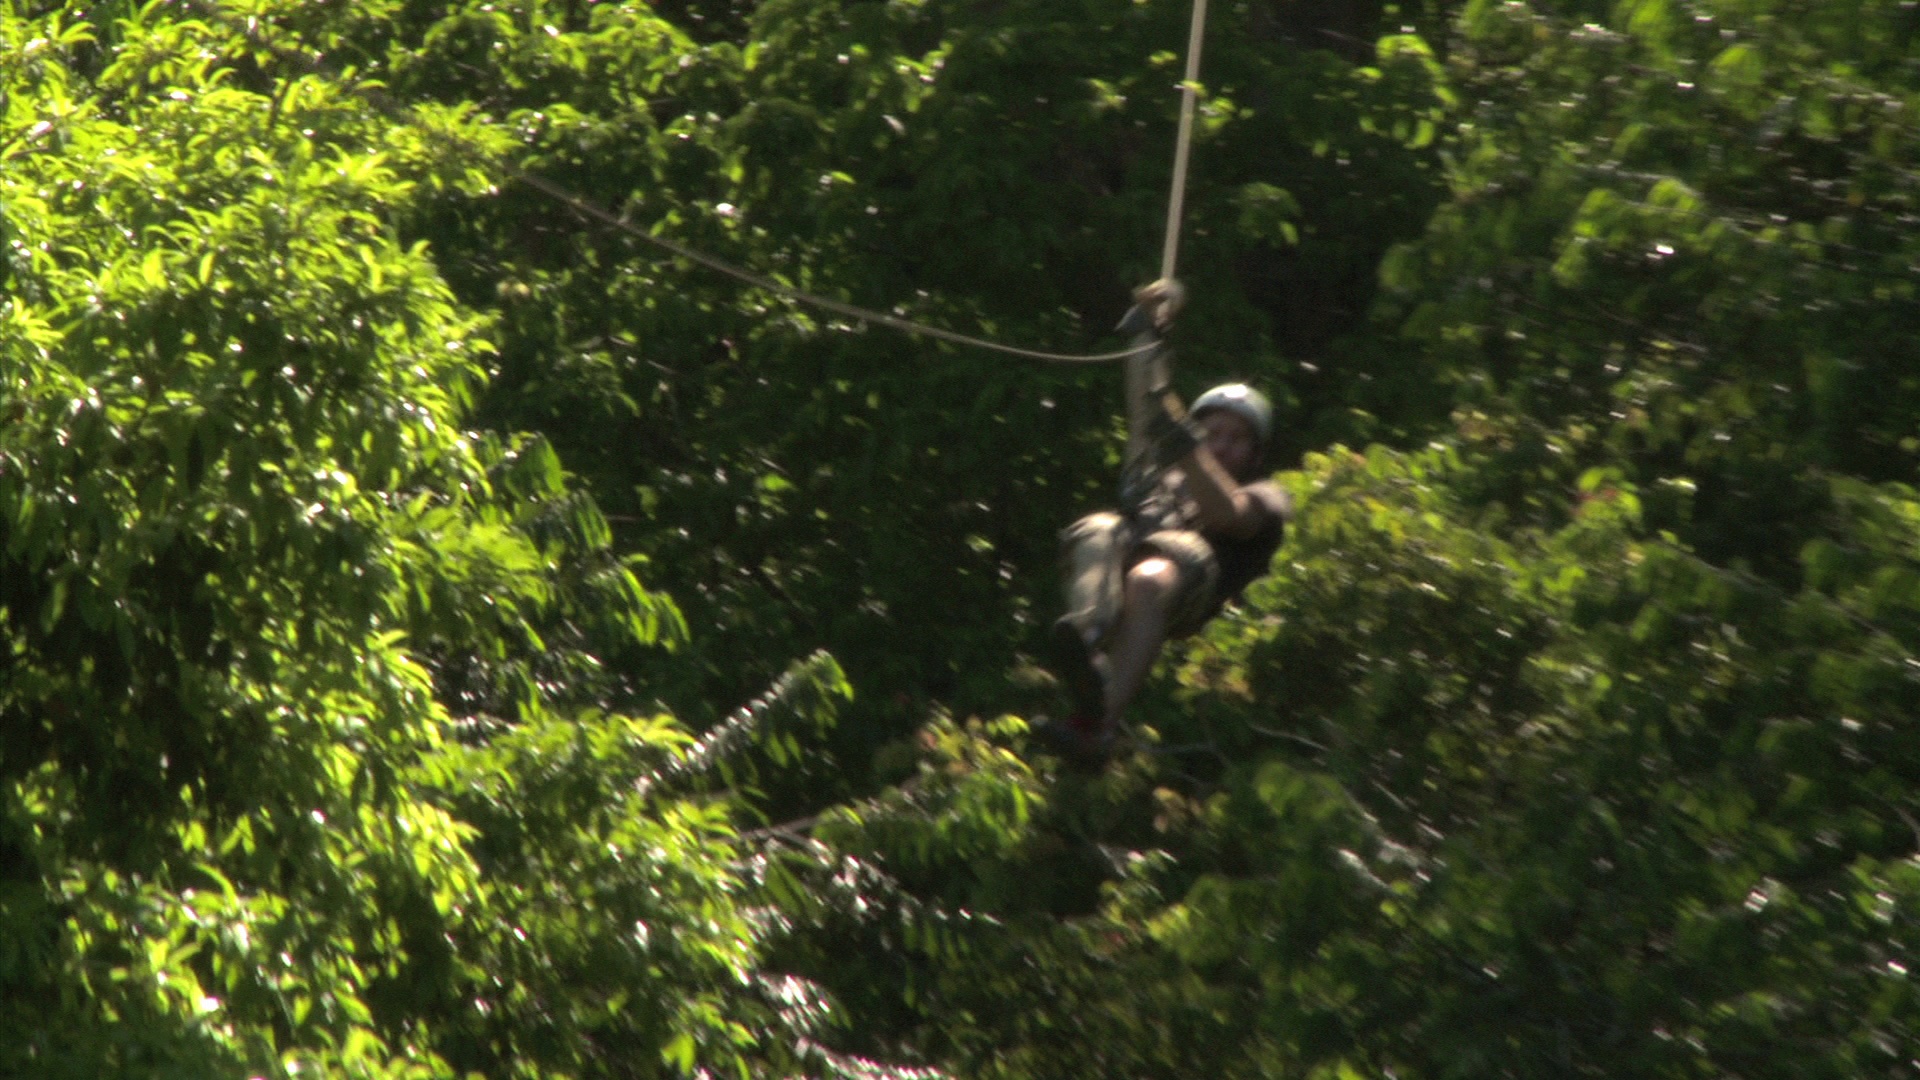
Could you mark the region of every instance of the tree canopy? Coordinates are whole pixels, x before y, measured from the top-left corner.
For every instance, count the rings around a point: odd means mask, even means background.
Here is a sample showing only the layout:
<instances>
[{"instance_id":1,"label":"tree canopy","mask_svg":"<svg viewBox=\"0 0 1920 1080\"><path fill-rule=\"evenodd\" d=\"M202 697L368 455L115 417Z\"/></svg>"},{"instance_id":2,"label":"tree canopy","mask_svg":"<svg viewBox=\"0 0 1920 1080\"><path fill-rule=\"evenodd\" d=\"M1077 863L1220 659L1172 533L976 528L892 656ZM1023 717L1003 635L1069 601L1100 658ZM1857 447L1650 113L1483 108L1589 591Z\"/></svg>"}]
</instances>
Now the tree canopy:
<instances>
[{"instance_id":1,"label":"tree canopy","mask_svg":"<svg viewBox=\"0 0 1920 1080\"><path fill-rule=\"evenodd\" d=\"M1920 15L1896 0L1495 0L1215 5L1180 268L1194 299L1173 332L1178 390L1244 377L1279 405L1270 462L1298 509L1269 577L1164 661L1130 714L1132 747L1103 772L1067 770L1028 740L1059 694L1034 658L1057 601L1056 530L1112 498L1124 435L1115 367L1033 364L864 325L722 276L645 241L656 234L792 286L943 327L1067 352L1109 349L1130 288L1156 273L1188 6L1159 0L801 0L0 3L0 1072L30 1076L934 1077L1896 1077L1919 1071L1920 717L1920 238Z\"/></svg>"}]
</instances>

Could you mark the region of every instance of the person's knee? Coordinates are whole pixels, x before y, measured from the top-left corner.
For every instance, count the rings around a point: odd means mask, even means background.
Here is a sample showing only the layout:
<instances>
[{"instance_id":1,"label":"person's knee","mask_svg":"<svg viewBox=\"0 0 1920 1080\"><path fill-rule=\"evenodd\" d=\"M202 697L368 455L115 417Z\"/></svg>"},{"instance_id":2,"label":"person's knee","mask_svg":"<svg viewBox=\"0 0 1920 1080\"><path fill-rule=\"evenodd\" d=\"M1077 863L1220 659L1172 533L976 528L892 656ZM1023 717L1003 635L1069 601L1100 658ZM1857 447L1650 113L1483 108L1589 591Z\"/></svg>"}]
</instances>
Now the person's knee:
<instances>
[{"instance_id":1,"label":"person's knee","mask_svg":"<svg viewBox=\"0 0 1920 1080\"><path fill-rule=\"evenodd\" d=\"M1143 560L1128 570L1125 589L1130 600L1162 607L1172 595L1179 583L1179 569L1171 560L1157 555Z\"/></svg>"},{"instance_id":2,"label":"person's knee","mask_svg":"<svg viewBox=\"0 0 1920 1080\"><path fill-rule=\"evenodd\" d=\"M1063 546L1069 549L1094 543L1104 546L1111 543L1122 523L1122 519L1118 515L1108 512L1096 512L1078 519L1061 532L1060 536Z\"/></svg>"}]
</instances>

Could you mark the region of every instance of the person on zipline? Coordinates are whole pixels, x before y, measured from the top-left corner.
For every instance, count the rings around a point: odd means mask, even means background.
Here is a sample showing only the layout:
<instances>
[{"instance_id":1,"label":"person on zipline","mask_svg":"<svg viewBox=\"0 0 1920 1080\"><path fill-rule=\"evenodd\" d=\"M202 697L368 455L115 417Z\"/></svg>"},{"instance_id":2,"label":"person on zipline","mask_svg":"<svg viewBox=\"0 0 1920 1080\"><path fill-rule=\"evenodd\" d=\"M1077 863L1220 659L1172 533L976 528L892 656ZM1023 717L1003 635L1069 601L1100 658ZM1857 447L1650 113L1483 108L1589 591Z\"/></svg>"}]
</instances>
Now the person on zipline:
<instances>
[{"instance_id":1,"label":"person on zipline","mask_svg":"<svg viewBox=\"0 0 1920 1080\"><path fill-rule=\"evenodd\" d=\"M1215 386L1194 401L1188 421L1176 420L1167 406L1161 405L1148 431L1154 459L1168 470L1132 513L1097 512L1081 519L1062 532L1067 612L1052 626L1051 650L1054 670L1067 689L1074 709L1066 721L1043 729L1043 736L1066 755L1083 760L1103 760L1117 738L1124 709L1141 684L1163 644L1195 632L1266 571L1292 512L1286 492L1259 477L1272 425L1272 407L1262 393L1240 383Z\"/></svg>"}]
</instances>

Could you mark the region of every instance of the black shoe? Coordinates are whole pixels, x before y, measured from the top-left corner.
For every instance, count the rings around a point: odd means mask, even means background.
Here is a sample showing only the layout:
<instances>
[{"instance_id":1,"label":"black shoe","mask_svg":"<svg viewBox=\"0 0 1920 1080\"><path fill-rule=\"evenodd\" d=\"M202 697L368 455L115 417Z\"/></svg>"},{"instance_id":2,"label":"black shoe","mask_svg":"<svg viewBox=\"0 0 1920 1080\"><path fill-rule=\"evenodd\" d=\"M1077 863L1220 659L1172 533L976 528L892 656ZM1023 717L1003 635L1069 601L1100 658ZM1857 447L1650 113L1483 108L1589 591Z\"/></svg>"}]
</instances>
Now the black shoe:
<instances>
[{"instance_id":1,"label":"black shoe","mask_svg":"<svg viewBox=\"0 0 1920 1080\"><path fill-rule=\"evenodd\" d=\"M1117 732L1108 729L1097 719L1081 716L1062 721L1046 721L1033 729L1034 740L1043 751L1056 755L1069 765L1081 769L1097 770L1105 765L1111 757L1118 741Z\"/></svg>"},{"instance_id":2,"label":"black shoe","mask_svg":"<svg viewBox=\"0 0 1920 1080\"><path fill-rule=\"evenodd\" d=\"M1054 673L1067 689L1072 706L1071 715L1082 717L1101 717L1105 711L1105 693L1104 678L1096 666L1086 641L1080 630L1072 621L1063 617L1053 624L1050 643L1051 663Z\"/></svg>"}]
</instances>

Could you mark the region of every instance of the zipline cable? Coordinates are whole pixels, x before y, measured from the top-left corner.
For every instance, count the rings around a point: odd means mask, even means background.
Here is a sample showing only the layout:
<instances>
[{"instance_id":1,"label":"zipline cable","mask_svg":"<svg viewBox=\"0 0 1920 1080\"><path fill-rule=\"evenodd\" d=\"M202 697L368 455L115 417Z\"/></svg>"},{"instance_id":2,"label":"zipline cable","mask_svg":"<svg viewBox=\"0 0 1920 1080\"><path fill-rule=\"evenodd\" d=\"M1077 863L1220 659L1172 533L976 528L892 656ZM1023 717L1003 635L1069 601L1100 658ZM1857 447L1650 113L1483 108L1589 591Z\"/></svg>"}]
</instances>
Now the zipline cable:
<instances>
[{"instance_id":1,"label":"zipline cable","mask_svg":"<svg viewBox=\"0 0 1920 1080\"><path fill-rule=\"evenodd\" d=\"M1137 343L1122 350L1091 354L1072 354L1021 347L938 327L820 295L781 282L644 229L556 183L452 135L416 124L409 112L377 87L345 84L338 73L326 69L315 56L285 49L259 36L259 21L252 17L238 22L207 0L182 0L182 7L196 9L261 50L338 85L393 121L404 124L562 203L580 215L711 270L792 301L828 311L856 321L1019 358L1052 363L1092 364L1132 359L1152 352L1158 345ZM1176 176L1176 194L1184 185L1184 162Z\"/></svg>"},{"instance_id":2,"label":"zipline cable","mask_svg":"<svg viewBox=\"0 0 1920 1080\"><path fill-rule=\"evenodd\" d=\"M510 163L495 158L490 162L513 178L565 204L576 212L676 255L743 282L805 304L866 323L887 327L907 334L924 336L1022 358L1055 363L1103 363L1135 357L1151 351L1155 345L1137 345L1121 350L1096 354L1067 354L1015 346L925 324L823 296L785 284L704 253L679 242L649 232L539 176Z\"/></svg>"}]
</instances>

